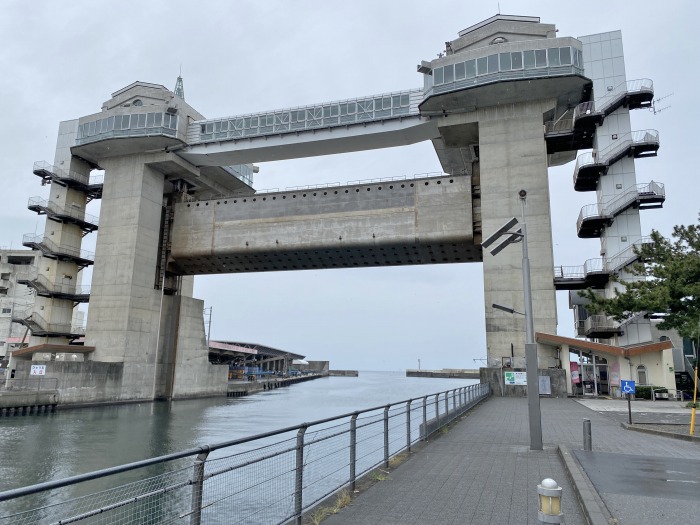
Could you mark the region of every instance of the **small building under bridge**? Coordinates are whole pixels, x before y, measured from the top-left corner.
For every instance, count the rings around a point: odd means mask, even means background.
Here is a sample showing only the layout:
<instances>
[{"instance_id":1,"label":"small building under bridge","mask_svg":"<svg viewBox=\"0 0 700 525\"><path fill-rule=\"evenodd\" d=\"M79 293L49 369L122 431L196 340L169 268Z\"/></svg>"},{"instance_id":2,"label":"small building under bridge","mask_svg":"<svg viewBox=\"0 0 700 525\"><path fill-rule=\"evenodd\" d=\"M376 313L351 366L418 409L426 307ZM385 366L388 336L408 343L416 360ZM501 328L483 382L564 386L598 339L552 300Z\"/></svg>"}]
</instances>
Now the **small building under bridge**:
<instances>
[{"instance_id":1,"label":"small building under bridge","mask_svg":"<svg viewBox=\"0 0 700 525\"><path fill-rule=\"evenodd\" d=\"M209 341L209 361L214 364L229 364L229 379L248 379L268 375L289 375L294 369L292 364L296 361L302 361L305 356L260 344L228 341Z\"/></svg>"}]
</instances>

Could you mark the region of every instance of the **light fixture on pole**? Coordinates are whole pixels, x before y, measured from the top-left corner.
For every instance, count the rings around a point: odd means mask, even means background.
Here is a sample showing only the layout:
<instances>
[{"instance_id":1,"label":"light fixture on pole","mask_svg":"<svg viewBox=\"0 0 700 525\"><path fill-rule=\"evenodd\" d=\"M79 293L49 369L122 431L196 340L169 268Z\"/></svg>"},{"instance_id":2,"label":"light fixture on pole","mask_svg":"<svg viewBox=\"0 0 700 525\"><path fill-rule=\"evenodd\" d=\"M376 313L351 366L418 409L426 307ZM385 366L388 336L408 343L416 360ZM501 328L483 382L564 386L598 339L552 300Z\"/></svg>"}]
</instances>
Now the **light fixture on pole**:
<instances>
[{"instance_id":1,"label":"light fixture on pole","mask_svg":"<svg viewBox=\"0 0 700 525\"><path fill-rule=\"evenodd\" d=\"M492 305L493 308L512 314L516 314L525 316L525 313L521 312L518 311L508 307L494 303Z\"/></svg>"},{"instance_id":2,"label":"light fixture on pole","mask_svg":"<svg viewBox=\"0 0 700 525\"><path fill-rule=\"evenodd\" d=\"M532 300L527 239L527 230L525 218L525 206L527 194L527 190L521 189L518 193L521 205L521 217L520 226L517 230L513 229L519 224L518 219L514 217L507 221L503 226L482 242L482 248L487 248L500 238L506 236L503 240L491 249L490 253L495 256L509 245L522 241L522 264L524 299L524 314L513 309L495 304L491 305L496 309L525 316L526 339L525 344L526 370L530 441L530 450L543 450L542 439L541 410L539 396L537 345L534 340L534 322L532 308Z\"/></svg>"}]
</instances>

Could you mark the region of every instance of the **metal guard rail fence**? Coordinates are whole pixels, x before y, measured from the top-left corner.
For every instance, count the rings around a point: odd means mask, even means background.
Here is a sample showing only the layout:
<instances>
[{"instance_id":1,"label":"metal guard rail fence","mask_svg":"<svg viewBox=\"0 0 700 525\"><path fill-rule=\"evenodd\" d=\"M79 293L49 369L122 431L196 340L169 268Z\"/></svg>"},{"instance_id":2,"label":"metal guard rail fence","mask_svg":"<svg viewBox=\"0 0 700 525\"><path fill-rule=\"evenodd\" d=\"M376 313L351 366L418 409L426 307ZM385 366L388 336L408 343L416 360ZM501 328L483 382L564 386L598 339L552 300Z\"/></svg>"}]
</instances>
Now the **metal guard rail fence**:
<instances>
[{"instance_id":1,"label":"metal guard rail fence","mask_svg":"<svg viewBox=\"0 0 700 525\"><path fill-rule=\"evenodd\" d=\"M470 386L332 417L236 440L200 447L124 465L0 493L4 509L0 525L61 523L140 524L171 523L197 525L204 523L266 524L301 523L303 514L342 489L354 490L358 478L381 466L389 467L390 460L446 425L490 395L489 384L476 384Z\"/></svg>"}]
</instances>

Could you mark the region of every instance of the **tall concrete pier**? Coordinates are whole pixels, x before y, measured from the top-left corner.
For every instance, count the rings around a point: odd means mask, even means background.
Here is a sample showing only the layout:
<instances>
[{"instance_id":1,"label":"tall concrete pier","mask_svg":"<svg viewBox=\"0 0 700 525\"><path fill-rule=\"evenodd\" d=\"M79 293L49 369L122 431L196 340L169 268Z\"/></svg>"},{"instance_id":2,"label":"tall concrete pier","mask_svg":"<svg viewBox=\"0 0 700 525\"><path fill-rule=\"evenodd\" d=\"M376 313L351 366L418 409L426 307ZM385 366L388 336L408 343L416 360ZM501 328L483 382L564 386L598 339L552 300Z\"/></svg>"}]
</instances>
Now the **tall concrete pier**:
<instances>
[{"instance_id":1,"label":"tall concrete pier","mask_svg":"<svg viewBox=\"0 0 700 525\"><path fill-rule=\"evenodd\" d=\"M206 119L185 102L181 78L174 93L158 85L138 81L114 93L99 112L62 124L54 164L38 164L33 171L52 187L45 235L24 240L43 254L42 277L53 283L60 275L78 284L81 268L94 263L87 330L70 325L74 297L52 293L33 311L16 319L33 329L32 346L15 357L16 370L26 374L29 360L49 360L50 371L71 387L71 401L151 399L217 394L225 390L226 371L207 362L201 301L192 298L193 276L206 274L483 261L488 355L491 363L507 357L514 366L524 365L524 319L491 308L494 303L523 311L523 290L520 247L508 247L495 257L481 252L481 240L520 213L519 189L528 190L527 216L536 332L556 333L555 285L547 168L573 160L579 149L593 148L598 118L591 101L593 84L586 71L581 40L557 36L555 26L531 17L499 15L461 31L438 58L418 64L423 88L246 115ZM402 145L431 140L445 174L421 179L256 194L252 182L254 163ZM82 235L97 230L97 221L85 216L85 203L92 198L103 198L95 255L80 252ZM61 364L60 354L84 332L83 361ZM539 349L540 368L561 367L555 348ZM90 179L95 170L104 170L104 182Z\"/></svg>"}]
</instances>

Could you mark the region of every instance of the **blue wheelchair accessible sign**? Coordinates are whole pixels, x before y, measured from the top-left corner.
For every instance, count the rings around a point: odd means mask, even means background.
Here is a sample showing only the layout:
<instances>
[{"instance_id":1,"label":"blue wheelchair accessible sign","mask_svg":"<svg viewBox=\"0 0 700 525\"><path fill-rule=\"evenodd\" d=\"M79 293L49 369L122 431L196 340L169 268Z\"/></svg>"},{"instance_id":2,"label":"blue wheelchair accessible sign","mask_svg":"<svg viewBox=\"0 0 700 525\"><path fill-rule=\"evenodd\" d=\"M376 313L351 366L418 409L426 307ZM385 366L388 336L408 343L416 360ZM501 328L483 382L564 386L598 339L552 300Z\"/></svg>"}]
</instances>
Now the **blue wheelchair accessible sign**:
<instances>
[{"instance_id":1,"label":"blue wheelchair accessible sign","mask_svg":"<svg viewBox=\"0 0 700 525\"><path fill-rule=\"evenodd\" d=\"M621 390L623 394L634 394L636 390L635 385L635 381L629 380L621 380Z\"/></svg>"}]
</instances>

